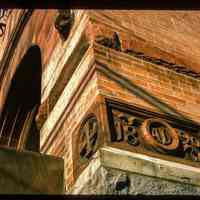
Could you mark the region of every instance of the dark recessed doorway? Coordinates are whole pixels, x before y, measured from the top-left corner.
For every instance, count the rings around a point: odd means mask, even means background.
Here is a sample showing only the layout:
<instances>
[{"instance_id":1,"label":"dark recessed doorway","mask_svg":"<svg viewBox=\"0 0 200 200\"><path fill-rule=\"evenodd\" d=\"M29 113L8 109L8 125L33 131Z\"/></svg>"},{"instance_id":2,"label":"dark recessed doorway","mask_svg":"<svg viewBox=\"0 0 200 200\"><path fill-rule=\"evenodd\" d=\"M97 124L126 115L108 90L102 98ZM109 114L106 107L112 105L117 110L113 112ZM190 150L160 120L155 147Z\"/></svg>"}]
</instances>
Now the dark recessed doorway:
<instances>
[{"instance_id":1,"label":"dark recessed doorway","mask_svg":"<svg viewBox=\"0 0 200 200\"><path fill-rule=\"evenodd\" d=\"M25 149L33 151L39 151L39 132L36 125L35 118L38 108L40 104L41 96L41 72L42 68L41 63L41 52L38 46L35 45L30 47L26 53L18 66L13 78L11 84L4 107L0 120L0 145L11 147L18 149Z\"/></svg>"}]
</instances>

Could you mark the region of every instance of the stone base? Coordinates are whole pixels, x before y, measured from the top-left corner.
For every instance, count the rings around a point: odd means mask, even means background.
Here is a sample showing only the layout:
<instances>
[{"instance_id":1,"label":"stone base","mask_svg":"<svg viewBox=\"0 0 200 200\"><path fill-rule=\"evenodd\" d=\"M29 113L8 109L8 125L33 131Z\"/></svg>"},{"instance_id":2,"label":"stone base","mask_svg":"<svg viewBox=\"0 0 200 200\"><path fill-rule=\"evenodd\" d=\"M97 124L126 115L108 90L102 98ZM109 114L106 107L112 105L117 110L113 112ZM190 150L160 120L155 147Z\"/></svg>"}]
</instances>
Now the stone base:
<instances>
[{"instance_id":1,"label":"stone base","mask_svg":"<svg viewBox=\"0 0 200 200\"><path fill-rule=\"evenodd\" d=\"M109 147L103 148L96 154L91 162L78 178L70 193L75 194L127 194L158 195L175 194L188 195L200 195L200 169L167 161L160 160L155 158L150 158L141 154L137 154Z\"/></svg>"},{"instance_id":2,"label":"stone base","mask_svg":"<svg viewBox=\"0 0 200 200\"><path fill-rule=\"evenodd\" d=\"M64 187L64 163L62 159L36 153L26 151L22 152L17 152L13 150L5 148L0 148L0 194L62 194Z\"/></svg>"},{"instance_id":3,"label":"stone base","mask_svg":"<svg viewBox=\"0 0 200 200\"><path fill-rule=\"evenodd\" d=\"M188 195L200 195L200 187L188 184L178 183L180 182L167 181L162 179L150 177L138 174L124 172L124 171L101 167L96 173L88 182L82 189L79 194L115 194L124 194L124 195L128 194L135 195L139 194L146 195L165 195L169 194Z\"/></svg>"}]
</instances>

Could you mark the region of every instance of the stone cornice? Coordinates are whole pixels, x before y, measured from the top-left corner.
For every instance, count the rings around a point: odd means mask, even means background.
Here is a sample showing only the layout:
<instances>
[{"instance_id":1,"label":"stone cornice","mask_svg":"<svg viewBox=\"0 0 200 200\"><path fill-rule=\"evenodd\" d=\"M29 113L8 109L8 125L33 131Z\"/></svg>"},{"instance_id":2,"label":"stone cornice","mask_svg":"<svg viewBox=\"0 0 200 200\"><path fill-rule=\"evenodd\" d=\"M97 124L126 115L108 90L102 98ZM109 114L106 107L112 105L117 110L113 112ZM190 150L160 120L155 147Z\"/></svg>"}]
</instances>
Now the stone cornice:
<instances>
[{"instance_id":1,"label":"stone cornice","mask_svg":"<svg viewBox=\"0 0 200 200\"><path fill-rule=\"evenodd\" d=\"M177 73L178 74L186 76L192 78L196 80L200 80L200 73L198 73L194 71L187 66L179 65L178 65L174 63L170 63L164 60L155 58L154 57L150 57L146 55L142 52L133 51L135 50L133 49L126 49L122 51L119 52L121 53L129 55L135 59L139 59L145 62L150 63L154 65L156 65L156 67L160 67L164 68L168 70L170 70ZM108 41L112 44L112 42L113 42L111 38L106 38L106 37L102 39ZM100 44L101 45L107 47L105 48L110 48L112 47L108 46L107 45L104 41L104 44ZM102 41L98 42L98 43L102 43L100 42ZM113 47L112 49L114 49ZM98 46L99 44L97 45Z\"/></svg>"},{"instance_id":2,"label":"stone cornice","mask_svg":"<svg viewBox=\"0 0 200 200\"><path fill-rule=\"evenodd\" d=\"M126 37L123 36L122 40L127 40L128 42L132 39L129 38L130 36L137 39L137 40L141 42L141 45L145 45L142 43L147 43L147 42L141 35L136 33L136 32L126 25L125 25L116 19L113 18L107 14L103 13L104 12L91 11L90 14L91 21L92 21L96 24L101 28L101 26L105 26L106 27L102 28L104 34L101 36L109 36L105 34L110 31L119 33L119 35L126 35ZM176 61L170 62L166 61L169 59L159 59L159 55L158 58L149 56L142 52L137 52L137 50L132 45L131 49L123 49L122 51L133 56L143 60L166 68L195 79L200 79L200 73L193 70L194 66L189 64L188 66L184 65L177 64ZM170 58L173 55L170 55L171 53L164 50L160 47L155 44L151 44L154 46L149 46L149 51L153 52L155 48L161 52L168 54L169 54ZM124 47L124 41L123 43L122 41L123 45ZM97 31L98 33L98 28ZM178 57L177 60L178 62Z\"/></svg>"},{"instance_id":3,"label":"stone cornice","mask_svg":"<svg viewBox=\"0 0 200 200\"><path fill-rule=\"evenodd\" d=\"M117 56L120 60L122 62L128 60L131 62L136 62L134 63L140 64L144 66L145 64L145 63L149 65L149 64L157 68L162 70L164 69L177 75L181 78L186 78L197 82L197 84L200 80L199 78L200 77L196 78L185 73L177 72L174 68L173 70L173 66L170 68L158 63L145 60L145 59L138 57L134 55L131 55L131 53L127 53L122 51L118 51L112 48L107 47L103 45L96 43L94 43L94 46L96 54L102 55L106 54L107 58L108 59L112 60L113 58ZM197 73L196 72L197 76L200 76L199 73ZM110 53L110 57L109 59L109 55ZM193 72L194 74L196 73L195 72ZM158 59L157 59L158 61L160 60ZM160 62L162 62L161 60ZM184 66L183 67L184 69Z\"/></svg>"}]
</instances>

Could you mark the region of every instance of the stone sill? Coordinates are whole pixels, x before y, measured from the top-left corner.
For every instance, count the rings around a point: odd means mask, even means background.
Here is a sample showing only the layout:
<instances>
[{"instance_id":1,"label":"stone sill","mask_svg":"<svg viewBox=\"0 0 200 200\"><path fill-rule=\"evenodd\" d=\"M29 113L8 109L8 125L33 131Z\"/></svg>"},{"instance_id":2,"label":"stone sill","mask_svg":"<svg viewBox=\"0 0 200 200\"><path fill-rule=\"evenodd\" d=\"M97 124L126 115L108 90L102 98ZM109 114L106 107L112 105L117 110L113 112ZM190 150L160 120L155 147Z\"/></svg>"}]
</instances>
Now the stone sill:
<instances>
[{"instance_id":1,"label":"stone sill","mask_svg":"<svg viewBox=\"0 0 200 200\"><path fill-rule=\"evenodd\" d=\"M75 194L79 194L82 189L100 167L104 167L122 170L127 172L139 174L171 181L199 186L200 186L200 169L182 164L176 163L171 161L167 161L156 158L150 157L146 155L131 152L111 147L102 147L94 156L90 163L87 167L78 178L74 185L72 189L69 193Z\"/></svg>"}]
</instances>

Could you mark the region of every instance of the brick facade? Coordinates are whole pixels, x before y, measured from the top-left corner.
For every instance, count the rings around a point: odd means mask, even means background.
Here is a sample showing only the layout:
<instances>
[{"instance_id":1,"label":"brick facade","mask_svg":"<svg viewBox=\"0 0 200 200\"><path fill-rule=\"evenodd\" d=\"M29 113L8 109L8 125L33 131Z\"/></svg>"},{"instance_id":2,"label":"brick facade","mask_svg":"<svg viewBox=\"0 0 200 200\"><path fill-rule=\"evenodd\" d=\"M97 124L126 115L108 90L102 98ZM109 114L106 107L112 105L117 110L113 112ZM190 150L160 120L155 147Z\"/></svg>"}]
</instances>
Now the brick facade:
<instances>
[{"instance_id":1,"label":"brick facade","mask_svg":"<svg viewBox=\"0 0 200 200\"><path fill-rule=\"evenodd\" d=\"M54 22L57 15L57 10L34 10L20 36L10 63L2 80L0 99L2 110L11 79L22 57L32 44L36 44L41 48L42 62L42 73L41 104L36 118L40 133L40 152L63 158L65 163L65 186L66 192L70 191L84 167L79 169L79 158L77 154L77 143L81 125L86 117L91 113L95 113L98 123L101 137L99 147L109 145L110 139L109 123L106 108L106 98L112 100L160 114L170 115L197 125L200 118L200 81L198 56L199 52L199 47L196 41L199 29L196 25L200 18L199 13L167 12L163 14L158 11L119 11L75 10L75 19L67 40L63 41L59 36L58 32L54 26ZM98 41L99 37L112 42L114 33L118 34L120 45L119 49L114 48L113 44L102 43Z\"/></svg>"}]
</instances>

